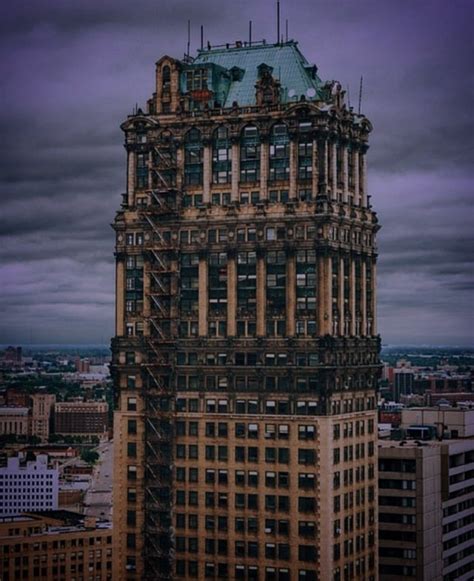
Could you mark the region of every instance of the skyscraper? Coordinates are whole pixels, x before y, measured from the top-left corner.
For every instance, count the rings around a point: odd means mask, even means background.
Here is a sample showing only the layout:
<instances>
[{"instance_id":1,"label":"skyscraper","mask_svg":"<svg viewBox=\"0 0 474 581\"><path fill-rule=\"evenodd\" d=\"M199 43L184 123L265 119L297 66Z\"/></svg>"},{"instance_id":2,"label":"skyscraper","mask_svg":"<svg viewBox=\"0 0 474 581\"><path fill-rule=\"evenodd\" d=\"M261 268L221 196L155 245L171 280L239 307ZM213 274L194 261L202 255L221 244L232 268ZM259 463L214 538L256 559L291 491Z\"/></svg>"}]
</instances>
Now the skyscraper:
<instances>
[{"instance_id":1,"label":"skyscraper","mask_svg":"<svg viewBox=\"0 0 474 581\"><path fill-rule=\"evenodd\" d=\"M379 344L375 324L375 276L377 219L368 197L366 155L371 122L348 107L340 82L323 82L293 41L279 44L249 43L202 48L195 57L178 60L165 55L156 64L156 89L144 112L139 108L122 124L127 154L127 190L116 218L116 336L113 341L113 374L116 392L114 521L116 579L213 579L306 580L376 579L376 382L379 371Z\"/></svg>"}]
</instances>

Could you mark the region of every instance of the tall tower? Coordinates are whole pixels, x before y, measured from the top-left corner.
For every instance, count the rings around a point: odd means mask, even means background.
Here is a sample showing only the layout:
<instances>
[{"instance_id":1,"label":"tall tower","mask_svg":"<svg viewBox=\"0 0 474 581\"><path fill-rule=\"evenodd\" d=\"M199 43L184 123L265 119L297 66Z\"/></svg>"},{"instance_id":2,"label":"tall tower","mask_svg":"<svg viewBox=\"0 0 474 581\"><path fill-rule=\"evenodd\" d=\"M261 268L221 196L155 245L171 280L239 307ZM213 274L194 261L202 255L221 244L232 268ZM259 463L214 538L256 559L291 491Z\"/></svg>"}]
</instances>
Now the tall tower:
<instances>
[{"instance_id":1,"label":"tall tower","mask_svg":"<svg viewBox=\"0 0 474 581\"><path fill-rule=\"evenodd\" d=\"M117 580L234 579L290 581L376 579L376 384L379 371L379 344L375 324L375 235L379 227L368 196L366 156L370 122L347 107L339 82L322 82L293 41L279 44L243 43L199 50L196 59L163 57L156 63L156 90L144 111L138 110L122 124L128 158L127 190L114 224L116 235L116 336L113 340L113 373L116 393L114 503Z\"/></svg>"}]
</instances>

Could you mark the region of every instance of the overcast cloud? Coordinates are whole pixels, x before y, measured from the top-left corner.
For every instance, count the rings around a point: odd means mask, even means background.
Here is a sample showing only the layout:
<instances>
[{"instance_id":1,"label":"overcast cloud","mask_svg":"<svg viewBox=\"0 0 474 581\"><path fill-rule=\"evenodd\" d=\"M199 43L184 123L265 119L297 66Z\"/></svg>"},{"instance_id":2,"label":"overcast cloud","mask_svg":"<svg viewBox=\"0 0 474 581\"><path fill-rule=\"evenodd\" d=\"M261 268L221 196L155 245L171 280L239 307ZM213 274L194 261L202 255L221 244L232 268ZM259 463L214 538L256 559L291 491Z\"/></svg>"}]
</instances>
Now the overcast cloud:
<instances>
[{"instance_id":1,"label":"overcast cloud","mask_svg":"<svg viewBox=\"0 0 474 581\"><path fill-rule=\"evenodd\" d=\"M193 21L193 46L197 48L200 24L205 24L205 38L216 44L247 38L248 20L253 19L253 38L275 39L275 2L127 0L76 1L16 0L3 8L0 30L2 90L0 94L0 170L2 205L0 229L0 294L1 306L0 343L61 342L108 342L113 332L114 292L113 233L110 227L125 184L125 158L120 124L137 103L143 106L153 91L154 64L164 53L181 58L186 46L187 18ZM471 0L282 0L282 20L289 18L290 37L297 39L307 59L317 64L323 80L337 79L350 88L352 104L356 106L360 74L364 76L362 108L374 125L369 156L369 182L373 203L383 227L379 235L379 329L386 343L472 344L473 260L472 190L474 77L472 71L474 5Z\"/></svg>"}]
</instances>

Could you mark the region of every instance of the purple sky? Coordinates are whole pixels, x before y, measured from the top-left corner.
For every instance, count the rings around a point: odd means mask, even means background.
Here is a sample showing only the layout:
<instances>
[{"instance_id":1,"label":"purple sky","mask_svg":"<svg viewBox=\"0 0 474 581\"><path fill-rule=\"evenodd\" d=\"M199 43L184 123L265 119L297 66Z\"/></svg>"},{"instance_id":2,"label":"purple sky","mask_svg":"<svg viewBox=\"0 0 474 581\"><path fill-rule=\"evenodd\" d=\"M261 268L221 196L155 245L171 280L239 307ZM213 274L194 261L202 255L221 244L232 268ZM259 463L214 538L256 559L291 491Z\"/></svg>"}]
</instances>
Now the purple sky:
<instances>
[{"instance_id":1,"label":"purple sky","mask_svg":"<svg viewBox=\"0 0 474 581\"><path fill-rule=\"evenodd\" d=\"M186 46L187 18L193 21L192 47L198 48L200 24L205 25L205 39L216 44L247 38L248 20L253 19L253 39L275 40L275 1L159 0L82 0L76 3L62 0L16 0L3 8L0 30L2 90L0 94L1 135L0 290L1 312L0 343L107 342L113 333L114 275L112 221L125 185L125 158L119 126L136 103L143 105L153 90L154 64L164 53L181 58ZM309 61L317 63L322 80L336 79L350 89L352 104L356 104L360 74L364 75L363 110L374 125L369 154L369 187L383 228L379 234L379 327L384 343L473 344L473 229L472 225L473 99L474 78L472 72L474 5L471 0L282 0L282 22L289 17L289 31Z\"/></svg>"}]
</instances>

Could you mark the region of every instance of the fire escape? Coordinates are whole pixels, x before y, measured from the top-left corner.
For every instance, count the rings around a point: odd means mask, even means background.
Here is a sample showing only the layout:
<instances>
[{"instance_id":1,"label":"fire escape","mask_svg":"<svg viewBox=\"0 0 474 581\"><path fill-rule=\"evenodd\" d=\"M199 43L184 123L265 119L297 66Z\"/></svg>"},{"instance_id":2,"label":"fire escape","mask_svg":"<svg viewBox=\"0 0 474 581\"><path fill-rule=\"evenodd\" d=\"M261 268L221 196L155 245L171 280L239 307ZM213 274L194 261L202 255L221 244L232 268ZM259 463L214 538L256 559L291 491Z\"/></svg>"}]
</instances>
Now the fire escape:
<instances>
[{"instance_id":1,"label":"fire escape","mask_svg":"<svg viewBox=\"0 0 474 581\"><path fill-rule=\"evenodd\" d=\"M176 188L176 149L171 139L164 138L154 148L151 167L153 187L148 205L142 210L142 219L147 223L149 236L147 244L149 315L147 319L147 333L145 337L146 361L144 365L147 375L145 398L146 413L145 432L145 502L144 545L145 579L156 581L165 581L173 578L174 541L172 515L173 499L174 429L175 397L172 374L172 357L177 327L178 307L177 303L179 276L176 247L179 242L172 237L173 223L177 220L180 204L180 197Z\"/></svg>"}]
</instances>

